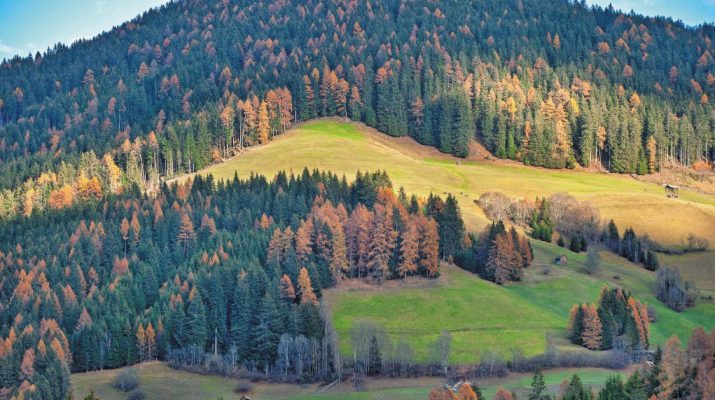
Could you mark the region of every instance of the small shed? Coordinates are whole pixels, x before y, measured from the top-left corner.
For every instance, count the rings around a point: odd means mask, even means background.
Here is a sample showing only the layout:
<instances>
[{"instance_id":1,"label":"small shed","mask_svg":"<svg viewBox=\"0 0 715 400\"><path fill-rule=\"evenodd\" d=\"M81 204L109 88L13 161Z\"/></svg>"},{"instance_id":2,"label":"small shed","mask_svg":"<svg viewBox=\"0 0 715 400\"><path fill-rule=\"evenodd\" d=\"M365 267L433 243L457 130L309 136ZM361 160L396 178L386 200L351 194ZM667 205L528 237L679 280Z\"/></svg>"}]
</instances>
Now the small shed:
<instances>
[{"instance_id":1,"label":"small shed","mask_svg":"<svg viewBox=\"0 0 715 400\"><path fill-rule=\"evenodd\" d=\"M555 258L554 263L558 265L565 266L568 264L568 257L565 255L560 255Z\"/></svg>"},{"instance_id":2,"label":"small shed","mask_svg":"<svg viewBox=\"0 0 715 400\"><path fill-rule=\"evenodd\" d=\"M665 184L664 186L667 198L678 198L678 194L679 188L678 186L669 184Z\"/></svg>"}]
</instances>

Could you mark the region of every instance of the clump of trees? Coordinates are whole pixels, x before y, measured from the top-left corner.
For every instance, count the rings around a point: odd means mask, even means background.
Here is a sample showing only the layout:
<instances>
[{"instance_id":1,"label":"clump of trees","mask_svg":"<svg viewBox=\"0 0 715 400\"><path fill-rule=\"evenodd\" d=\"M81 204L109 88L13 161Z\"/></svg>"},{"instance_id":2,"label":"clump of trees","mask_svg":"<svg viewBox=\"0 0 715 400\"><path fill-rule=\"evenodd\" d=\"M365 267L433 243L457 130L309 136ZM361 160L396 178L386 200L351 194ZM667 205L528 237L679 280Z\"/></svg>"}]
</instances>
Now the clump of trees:
<instances>
[{"instance_id":1,"label":"clump of trees","mask_svg":"<svg viewBox=\"0 0 715 400\"><path fill-rule=\"evenodd\" d=\"M430 194L425 205L426 215L430 216L437 222L439 229L440 245L439 252L442 259L450 260L463 250L465 239L465 227L462 218L461 210L455 197L449 193L444 201L438 196ZM415 202L410 201L409 209L414 209L418 207Z\"/></svg>"},{"instance_id":2,"label":"clump of trees","mask_svg":"<svg viewBox=\"0 0 715 400\"><path fill-rule=\"evenodd\" d=\"M575 304L570 311L569 336L572 343L580 345L592 350L601 350L614 349L631 355L636 359L640 358L644 350L648 349L649 343L649 320L647 307L632 297L628 292L619 288L603 287L597 304Z\"/></svg>"},{"instance_id":3,"label":"clump of trees","mask_svg":"<svg viewBox=\"0 0 715 400\"><path fill-rule=\"evenodd\" d=\"M683 280L678 269L665 266L659 269L657 273L657 277L654 292L656 298L672 309L679 312L695 305L697 294L695 286L692 282Z\"/></svg>"},{"instance_id":4,"label":"clump of trees","mask_svg":"<svg viewBox=\"0 0 715 400\"><path fill-rule=\"evenodd\" d=\"M532 214L530 225L531 229L531 234L535 239L547 242L551 242L555 227L554 222L551 217L549 202L545 199L539 200L537 197L536 206Z\"/></svg>"},{"instance_id":5,"label":"clump of trees","mask_svg":"<svg viewBox=\"0 0 715 400\"><path fill-rule=\"evenodd\" d=\"M502 221L497 221L486 227L479 236L470 235L469 239L471 246L462 251L456 259L457 265L467 270L478 274L483 278L499 284L521 280L524 269L529 267L533 258L533 252L530 244L526 236L518 233L514 227L508 230Z\"/></svg>"},{"instance_id":6,"label":"clump of trees","mask_svg":"<svg viewBox=\"0 0 715 400\"><path fill-rule=\"evenodd\" d=\"M533 202L521 199L511 199L499 192L488 192L483 194L477 202L489 218L495 221L500 220L511 221L518 225L530 228L532 237L539 240L551 242L555 231L559 233L559 237L565 246L576 252L586 251L589 243L597 240L601 230L601 220L597 209L587 202L577 200L571 195L564 193L558 193L545 198L537 198Z\"/></svg>"},{"instance_id":7,"label":"clump of trees","mask_svg":"<svg viewBox=\"0 0 715 400\"><path fill-rule=\"evenodd\" d=\"M709 241L705 238L697 236L693 234L689 234L684 240L683 249L688 252L698 252L707 250L709 247Z\"/></svg>"},{"instance_id":8,"label":"clump of trees","mask_svg":"<svg viewBox=\"0 0 715 400\"><path fill-rule=\"evenodd\" d=\"M368 376L399 377L413 376L418 373L416 369L415 352L411 343L403 338L397 339L391 338L384 328L368 320L357 320L352 323L349 332L352 356L346 364L351 367L352 379L357 386L361 385L364 378ZM449 348L447 348L447 357L449 354Z\"/></svg>"},{"instance_id":9,"label":"clump of trees","mask_svg":"<svg viewBox=\"0 0 715 400\"><path fill-rule=\"evenodd\" d=\"M655 251L655 246L651 242L647 235L639 237L632 228L628 227L621 238L617 225L611 219L601 234L601 241L608 250L625 258L634 263L643 265L647 270L656 271L659 267L659 263L657 255Z\"/></svg>"}]
</instances>

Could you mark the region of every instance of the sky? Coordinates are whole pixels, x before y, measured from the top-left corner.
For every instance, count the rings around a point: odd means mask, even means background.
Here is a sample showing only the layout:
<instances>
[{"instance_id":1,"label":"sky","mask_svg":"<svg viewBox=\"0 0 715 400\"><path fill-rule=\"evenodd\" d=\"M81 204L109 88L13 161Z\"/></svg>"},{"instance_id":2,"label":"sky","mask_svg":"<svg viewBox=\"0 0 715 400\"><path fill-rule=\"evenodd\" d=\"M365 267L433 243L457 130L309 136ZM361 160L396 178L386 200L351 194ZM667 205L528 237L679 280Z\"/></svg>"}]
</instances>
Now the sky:
<instances>
[{"instance_id":1,"label":"sky","mask_svg":"<svg viewBox=\"0 0 715 400\"><path fill-rule=\"evenodd\" d=\"M17 54L23 56L38 51L43 52L58 42L69 44L80 38L91 38L120 24L151 8L168 2L168 0L0 0L0 60L11 57Z\"/></svg>"},{"instance_id":2,"label":"sky","mask_svg":"<svg viewBox=\"0 0 715 400\"><path fill-rule=\"evenodd\" d=\"M685 24L693 26L699 25L706 22L711 23L715 23L715 0L587 0L587 4L597 4L605 7L612 3L614 8L622 10L627 13L633 10L637 13L649 16L664 16L671 17L675 20L682 20Z\"/></svg>"},{"instance_id":3,"label":"sky","mask_svg":"<svg viewBox=\"0 0 715 400\"><path fill-rule=\"evenodd\" d=\"M80 38L91 38L133 17L150 8L163 4L169 0L0 0L0 59L9 58L17 54L25 57L28 53L43 52L58 42L69 44ZM715 23L715 0L587 0L589 4L598 4L606 7L610 2L616 8L628 12L632 10L649 16L664 15L679 19L689 25L698 25L704 22Z\"/></svg>"}]
</instances>

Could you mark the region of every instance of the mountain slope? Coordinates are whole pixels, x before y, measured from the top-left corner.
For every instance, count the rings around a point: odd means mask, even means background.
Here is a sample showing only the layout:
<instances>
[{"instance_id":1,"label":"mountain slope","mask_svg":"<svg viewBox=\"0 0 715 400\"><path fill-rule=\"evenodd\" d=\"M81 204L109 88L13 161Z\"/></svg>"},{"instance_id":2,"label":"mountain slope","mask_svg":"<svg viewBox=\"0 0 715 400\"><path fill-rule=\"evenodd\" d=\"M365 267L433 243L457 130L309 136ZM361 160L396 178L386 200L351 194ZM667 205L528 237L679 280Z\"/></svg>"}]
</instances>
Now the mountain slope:
<instances>
[{"instance_id":1,"label":"mountain slope","mask_svg":"<svg viewBox=\"0 0 715 400\"><path fill-rule=\"evenodd\" d=\"M283 132L292 121L328 115L346 115L395 136L408 135L448 153L466 156L470 137L480 139L496 156L554 168L596 164L615 172L650 173L671 162L691 163L713 159L712 98L714 89L711 26L692 29L665 19L650 19L565 1L547 2L525 0L440 2L411 0L273 2L188 0L165 5L94 39L51 50L48 54L6 61L0 69L0 185L3 189L0 216L47 208L46 196L27 195L68 186L77 190L79 176L97 177L104 193L117 190L108 177L108 161L101 165L83 152L110 153L127 179L142 186L156 181L156 176L191 172L233 152L238 147L262 143ZM58 178L36 181L40 173L54 171Z\"/></svg>"}]
</instances>

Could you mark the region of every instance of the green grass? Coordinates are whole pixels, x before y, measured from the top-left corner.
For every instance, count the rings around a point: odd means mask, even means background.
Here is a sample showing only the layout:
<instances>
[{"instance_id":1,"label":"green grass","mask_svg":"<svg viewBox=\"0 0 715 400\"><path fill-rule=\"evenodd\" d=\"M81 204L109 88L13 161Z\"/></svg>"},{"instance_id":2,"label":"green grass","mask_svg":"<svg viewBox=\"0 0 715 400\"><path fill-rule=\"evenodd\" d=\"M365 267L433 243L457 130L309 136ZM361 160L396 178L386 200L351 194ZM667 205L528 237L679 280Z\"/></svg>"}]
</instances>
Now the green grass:
<instances>
[{"instance_id":1,"label":"green grass","mask_svg":"<svg viewBox=\"0 0 715 400\"><path fill-rule=\"evenodd\" d=\"M559 387L564 380L570 380L574 374L578 374L583 384L591 387L597 390L601 388L609 376L615 375L619 375L626 380L628 375L624 372L593 368L585 368L581 369L568 369L552 371L544 373L544 379L549 390L554 394L559 392ZM508 379L498 385L491 385L485 386L482 390L485 399L492 399L497 389L501 386L511 391L516 391L520 398L527 398L529 389L531 385L532 376L525 376L520 378Z\"/></svg>"},{"instance_id":2,"label":"green grass","mask_svg":"<svg viewBox=\"0 0 715 400\"><path fill-rule=\"evenodd\" d=\"M423 362L428 361L430 344L434 342L443 329L449 331L452 337L451 363L466 364L474 362L484 352L495 350L508 357L510 349L520 347L528 356L543 353L546 347L546 332L563 330L568 313L561 315L544 308L525 302L517 295L453 266L443 267L439 284L429 288L392 288L380 291L329 291L327 298L332 308L335 326L340 336L341 351L349 355L349 329L353 320L362 318L371 320L384 327L393 338L407 338L415 348L417 360Z\"/></svg>"},{"instance_id":3,"label":"green grass","mask_svg":"<svg viewBox=\"0 0 715 400\"><path fill-rule=\"evenodd\" d=\"M244 177L254 172L270 176L281 170L291 170L299 174L304 167L328 170L353 178L357 170L386 170L397 187L404 186L408 192L419 194L450 192L458 196L468 227L478 229L488 222L481 209L472 202L486 191L500 191L512 197L533 198L559 192L568 192L580 199L589 201L599 208L604 218L614 218L622 230L631 225L640 233L648 233L651 237L666 245L678 245L690 232L707 238L715 244L715 198L683 189L680 199L667 199L659 185L640 182L626 175L534 168L508 162L465 162L461 165L456 164L456 158L442 154L433 148L419 145L409 138L392 138L359 124L342 122L334 119L323 119L302 124L267 145L251 148L238 157L210 167L199 173L212 173L218 178L230 178L236 173Z\"/></svg>"},{"instance_id":4,"label":"green grass","mask_svg":"<svg viewBox=\"0 0 715 400\"><path fill-rule=\"evenodd\" d=\"M589 276L580 272L585 261L585 253L577 254L542 242L532 241L536 255L535 266L527 270L525 282L507 286L507 290L517 293L527 301L542 308L548 308L560 314L567 315L571 305L577 302L595 302L603 285L608 284L622 287L629 290L637 299L650 305L656 312L657 322L651 325L651 344L662 344L674 333L683 341L687 341L695 327L703 326L708 330L715 327L715 304L700 301L697 306L679 313L669 309L655 298L652 292L652 287L655 282L655 273L646 270L608 252L601 252L602 259L601 266L595 275ZM542 270L537 265L549 263L558 254L566 254L569 258L569 264L563 267L554 265L549 266L553 276L546 278L540 275Z\"/></svg>"}]
</instances>

